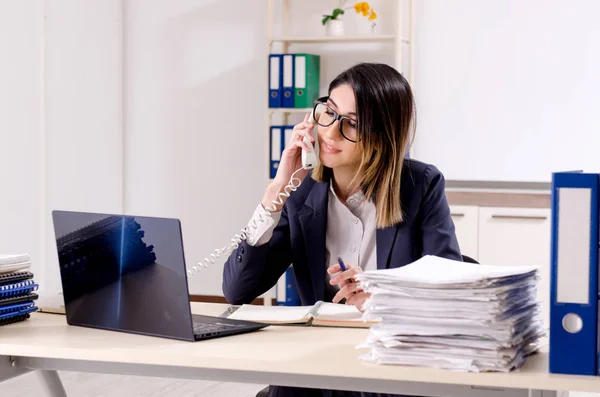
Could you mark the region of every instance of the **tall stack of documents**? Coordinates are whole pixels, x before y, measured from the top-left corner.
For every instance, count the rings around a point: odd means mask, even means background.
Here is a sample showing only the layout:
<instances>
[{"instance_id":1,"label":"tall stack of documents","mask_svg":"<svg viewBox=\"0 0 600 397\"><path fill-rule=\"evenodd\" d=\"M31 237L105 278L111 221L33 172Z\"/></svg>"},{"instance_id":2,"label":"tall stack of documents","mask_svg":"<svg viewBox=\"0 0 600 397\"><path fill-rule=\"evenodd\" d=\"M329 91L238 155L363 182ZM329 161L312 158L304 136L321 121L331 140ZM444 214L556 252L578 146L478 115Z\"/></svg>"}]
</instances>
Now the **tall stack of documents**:
<instances>
[{"instance_id":1,"label":"tall stack of documents","mask_svg":"<svg viewBox=\"0 0 600 397\"><path fill-rule=\"evenodd\" d=\"M544 333L540 312L540 303L536 301L538 271L536 267L514 266L495 266L467 263L431 256L426 256L411 264L393 269L366 271L356 278L371 296L365 303L364 320L382 320L371 328L367 339L360 347L367 347L371 350L360 358L375 363L433 367L460 371L483 372L493 371L506 372L519 368L530 354L537 350L537 344Z\"/></svg>"},{"instance_id":2,"label":"tall stack of documents","mask_svg":"<svg viewBox=\"0 0 600 397\"><path fill-rule=\"evenodd\" d=\"M34 275L30 270L31 262L30 257L27 253L22 255L0 255L0 326L26 320L30 317L30 313L37 310L35 303L38 296L35 292L39 286L33 280Z\"/></svg>"}]
</instances>

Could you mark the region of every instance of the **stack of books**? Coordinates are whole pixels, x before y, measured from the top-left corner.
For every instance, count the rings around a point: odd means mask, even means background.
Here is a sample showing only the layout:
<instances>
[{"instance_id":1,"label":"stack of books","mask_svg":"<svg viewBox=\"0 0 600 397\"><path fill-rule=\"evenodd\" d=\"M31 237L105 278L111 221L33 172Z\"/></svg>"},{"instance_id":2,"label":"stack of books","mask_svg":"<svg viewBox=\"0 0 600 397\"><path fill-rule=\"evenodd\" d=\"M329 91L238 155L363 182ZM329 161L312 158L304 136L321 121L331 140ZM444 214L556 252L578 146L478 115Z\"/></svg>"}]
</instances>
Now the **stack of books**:
<instances>
[{"instance_id":1,"label":"stack of books","mask_svg":"<svg viewBox=\"0 0 600 397\"><path fill-rule=\"evenodd\" d=\"M34 281L34 274L30 271L31 263L30 256L26 254L22 255L0 255L0 326L26 320L30 317L30 313L38 309L34 303L39 297L34 291L38 290L38 285Z\"/></svg>"},{"instance_id":2,"label":"stack of books","mask_svg":"<svg viewBox=\"0 0 600 397\"><path fill-rule=\"evenodd\" d=\"M429 367L472 372L509 372L522 366L528 356L535 352L544 333L540 312L540 304L536 299L537 282L539 278L537 268L525 266L494 266L460 262L432 256L426 256L404 267L392 269L367 271L356 277L363 289L372 294L365 303L363 316L365 320L381 320L378 324L371 326L367 340L358 347L371 349L360 359L380 364L392 364Z\"/></svg>"}]
</instances>

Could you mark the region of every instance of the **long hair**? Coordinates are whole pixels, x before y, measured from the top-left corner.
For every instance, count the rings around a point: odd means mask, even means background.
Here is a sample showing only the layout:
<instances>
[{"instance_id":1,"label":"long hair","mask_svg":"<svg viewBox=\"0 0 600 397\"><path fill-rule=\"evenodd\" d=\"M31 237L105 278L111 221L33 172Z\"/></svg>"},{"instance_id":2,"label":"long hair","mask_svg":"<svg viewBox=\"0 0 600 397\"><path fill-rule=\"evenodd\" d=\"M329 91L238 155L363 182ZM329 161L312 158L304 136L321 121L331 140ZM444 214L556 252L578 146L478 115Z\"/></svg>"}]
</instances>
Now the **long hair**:
<instances>
[{"instance_id":1,"label":"long hair","mask_svg":"<svg viewBox=\"0 0 600 397\"><path fill-rule=\"evenodd\" d=\"M360 178L357 182L364 194L366 200L372 199L376 207L376 224L378 228L388 227L403 221L400 187L404 158L414 138L416 112L412 91L406 79L396 70L388 65L376 63L360 63L344 71L330 83L328 92L343 84L349 84L354 91L357 117L357 143L362 154L357 177ZM329 180L333 174L331 169L319 163L313 171L312 178L320 182Z\"/></svg>"}]
</instances>

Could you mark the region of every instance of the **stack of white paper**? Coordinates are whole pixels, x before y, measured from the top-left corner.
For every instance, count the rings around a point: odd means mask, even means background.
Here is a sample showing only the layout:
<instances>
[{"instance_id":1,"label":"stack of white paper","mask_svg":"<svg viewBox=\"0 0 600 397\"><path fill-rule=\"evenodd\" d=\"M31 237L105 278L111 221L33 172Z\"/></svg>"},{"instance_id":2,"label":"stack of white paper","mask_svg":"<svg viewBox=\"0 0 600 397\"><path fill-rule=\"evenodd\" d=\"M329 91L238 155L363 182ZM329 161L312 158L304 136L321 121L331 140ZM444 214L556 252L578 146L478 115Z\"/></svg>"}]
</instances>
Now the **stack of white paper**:
<instances>
[{"instance_id":1,"label":"stack of white paper","mask_svg":"<svg viewBox=\"0 0 600 397\"><path fill-rule=\"evenodd\" d=\"M537 268L520 266L495 266L467 263L431 256L426 256L411 264L398 268L363 272L356 278L371 296L365 304L364 318L368 320L381 319L380 323L371 327L368 339L358 347L367 347L371 350L361 358L376 363L424 366L465 371L497 371L506 372L519 368L528 356L537 349L536 343L544 334L539 304L536 300Z\"/></svg>"},{"instance_id":2,"label":"stack of white paper","mask_svg":"<svg viewBox=\"0 0 600 397\"><path fill-rule=\"evenodd\" d=\"M29 269L31 265L30 254L0 254L0 274L5 273L15 272L16 271Z\"/></svg>"}]
</instances>

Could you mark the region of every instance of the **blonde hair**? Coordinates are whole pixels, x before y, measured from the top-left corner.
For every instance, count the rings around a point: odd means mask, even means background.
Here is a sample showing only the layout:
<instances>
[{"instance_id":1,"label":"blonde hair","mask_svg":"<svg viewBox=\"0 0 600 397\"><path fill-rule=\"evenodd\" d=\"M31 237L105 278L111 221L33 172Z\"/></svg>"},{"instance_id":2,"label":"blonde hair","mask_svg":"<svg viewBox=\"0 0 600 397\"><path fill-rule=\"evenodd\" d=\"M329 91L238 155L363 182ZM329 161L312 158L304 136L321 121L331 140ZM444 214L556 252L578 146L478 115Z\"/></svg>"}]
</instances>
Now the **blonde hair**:
<instances>
[{"instance_id":1,"label":"blonde hair","mask_svg":"<svg viewBox=\"0 0 600 397\"><path fill-rule=\"evenodd\" d=\"M361 160L356 178L356 182L364 194L366 200L372 199L376 207L376 227L381 228L392 226L403 221L402 203L400 189L404 158L414 138L416 112L411 88L405 78L397 71L388 65L375 63L360 63L343 72L330 83L329 92L343 84L348 84L353 88L356 104L358 138L357 143L361 152ZM331 169L319 163L312 172L312 178L320 182L329 181L333 175Z\"/></svg>"}]
</instances>

